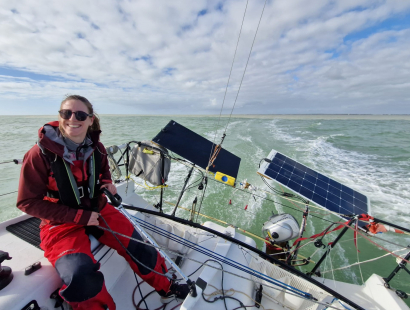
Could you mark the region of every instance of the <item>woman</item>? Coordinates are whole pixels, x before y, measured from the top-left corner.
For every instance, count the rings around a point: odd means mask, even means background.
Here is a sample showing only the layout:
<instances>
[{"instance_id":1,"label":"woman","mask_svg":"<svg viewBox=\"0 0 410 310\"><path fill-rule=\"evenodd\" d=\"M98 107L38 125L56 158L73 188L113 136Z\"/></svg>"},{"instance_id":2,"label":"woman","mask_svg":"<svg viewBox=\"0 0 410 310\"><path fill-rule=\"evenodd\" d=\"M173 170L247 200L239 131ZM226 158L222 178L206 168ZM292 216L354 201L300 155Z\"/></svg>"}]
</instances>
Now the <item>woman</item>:
<instances>
[{"instance_id":1,"label":"woman","mask_svg":"<svg viewBox=\"0 0 410 310\"><path fill-rule=\"evenodd\" d=\"M123 247L110 232L98 228L97 224L106 228L105 220L111 229L125 235L142 240L129 221L111 205L107 203L107 199L100 192L104 188L116 195L116 187L112 184L109 166L104 146L99 142L100 128L98 117L94 113L92 104L83 96L73 95L65 98L60 105L59 121L49 123L40 128L38 142L24 156L19 185L17 207L28 214L42 219L40 227L41 247L45 252L45 256L57 270L63 282L60 294L74 309L115 309L115 303L105 287L103 274L98 271L100 265L94 258L91 252L88 234L92 234L102 243L114 249L127 260L133 270L150 285L165 299L170 297L185 298L189 290L186 285L171 284L167 277L162 275L167 272L164 260L154 248L118 235ZM128 254L127 250L135 259Z\"/></svg>"}]
</instances>

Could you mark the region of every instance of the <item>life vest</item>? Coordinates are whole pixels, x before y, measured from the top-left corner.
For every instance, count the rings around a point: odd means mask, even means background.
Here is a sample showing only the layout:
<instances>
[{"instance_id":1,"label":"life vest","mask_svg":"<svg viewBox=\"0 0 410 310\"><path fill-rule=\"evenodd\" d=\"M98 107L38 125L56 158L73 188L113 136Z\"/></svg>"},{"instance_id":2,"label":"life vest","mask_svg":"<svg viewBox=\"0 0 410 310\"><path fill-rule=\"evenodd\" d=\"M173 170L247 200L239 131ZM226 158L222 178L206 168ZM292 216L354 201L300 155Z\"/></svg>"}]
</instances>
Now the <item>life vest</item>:
<instances>
[{"instance_id":1,"label":"life vest","mask_svg":"<svg viewBox=\"0 0 410 310\"><path fill-rule=\"evenodd\" d=\"M62 204L66 205L72 208L80 209L84 209L84 207L81 203L81 199L85 197L89 198L91 202L91 211L98 211L98 203L101 185L99 179L101 167L101 156L99 152L93 152L87 160L88 168L87 174L88 178L82 184L78 184L74 176L69 163L59 156L47 150L42 150L44 155L49 160L51 170L57 186L58 191L48 190L47 197L54 198L58 198Z\"/></svg>"}]
</instances>

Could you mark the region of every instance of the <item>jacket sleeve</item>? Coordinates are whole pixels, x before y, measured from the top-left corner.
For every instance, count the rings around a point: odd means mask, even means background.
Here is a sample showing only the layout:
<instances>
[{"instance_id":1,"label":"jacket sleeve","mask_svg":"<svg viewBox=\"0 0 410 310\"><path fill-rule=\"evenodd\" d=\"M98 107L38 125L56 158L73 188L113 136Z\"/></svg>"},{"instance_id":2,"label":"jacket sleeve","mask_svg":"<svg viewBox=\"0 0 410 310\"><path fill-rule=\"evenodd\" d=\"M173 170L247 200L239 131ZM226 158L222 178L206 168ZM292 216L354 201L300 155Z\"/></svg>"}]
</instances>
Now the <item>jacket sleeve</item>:
<instances>
[{"instance_id":1,"label":"jacket sleeve","mask_svg":"<svg viewBox=\"0 0 410 310\"><path fill-rule=\"evenodd\" d=\"M25 154L21 170L18 190L17 203L17 207L24 212L35 217L61 223L73 223L82 225L86 225L91 215L91 211L71 208L65 205L49 201L44 199L47 195L47 188L50 171L49 165L45 156L43 156L39 147L36 145Z\"/></svg>"},{"instance_id":2,"label":"jacket sleeve","mask_svg":"<svg viewBox=\"0 0 410 310\"><path fill-rule=\"evenodd\" d=\"M104 184L108 184L108 183L112 184L111 174L110 172L110 168L109 164L106 150L102 143L98 143L98 150L95 150L98 152L99 150L102 155L102 158L100 174L100 180L102 185Z\"/></svg>"}]
</instances>

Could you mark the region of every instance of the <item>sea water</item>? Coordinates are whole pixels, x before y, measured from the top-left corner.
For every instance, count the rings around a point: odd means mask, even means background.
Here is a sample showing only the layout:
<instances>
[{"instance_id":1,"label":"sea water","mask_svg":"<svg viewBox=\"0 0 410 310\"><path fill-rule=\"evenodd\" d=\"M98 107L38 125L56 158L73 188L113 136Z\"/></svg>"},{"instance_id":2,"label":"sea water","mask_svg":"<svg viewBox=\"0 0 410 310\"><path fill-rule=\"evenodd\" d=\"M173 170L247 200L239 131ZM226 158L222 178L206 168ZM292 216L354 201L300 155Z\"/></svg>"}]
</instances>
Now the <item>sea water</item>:
<instances>
[{"instance_id":1,"label":"sea water","mask_svg":"<svg viewBox=\"0 0 410 310\"><path fill-rule=\"evenodd\" d=\"M296 201L290 201L273 194L256 173L260 161L274 149L321 173L326 175L368 196L371 202L371 215L410 229L410 116L268 116L215 117L205 116L136 116L101 115L102 134L101 141L105 146L118 145L130 141L151 140L171 119L219 144L224 131L227 135L222 146L242 159L236 184L245 180L259 189L252 195L214 181L209 181L205 193L196 187L202 176L197 172L193 176L181 202L182 207L190 208L195 197L204 197L200 212L261 236L261 227L272 213L290 213L301 223L303 205ZM388 276L396 265L395 257L389 256L343 270L331 271L336 268L379 257L390 251L401 250L410 244L410 236L387 233L378 235L382 240L372 238L368 240L359 235L356 249L353 239L353 233L349 230L322 265L321 269L323 276L359 284L375 272L384 277ZM45 123L55 120L55 116L0 116L0 163L23 158L25 152L36 143L38 129ZM0 164L0 222L17 216L22 213L15 207L19 175L21 166L10 163ZM168 202L176 202L189 168L179 163L173 163L164 197L164 212L170 212L173 208ZM305 236L310 236L327 228L331 222L343 221L323 210L312 208L308 218ZM402 270L392 282L392 286L410 293L410 276ZM307 257L313 255L311 260L318 261L324 251L310 244L301 249L300 253ZM147 191L138 186L138 193L155 205L159 199L158 191ZM325 245L337 236L337 231L324 238ZM189 213L179 209L177 215L188 219ZM311 264L300 268L308 272L313 266ZM371 241L378 243L387 250L375 246ZM282 190L279 185L271 183L277 190ZM407 252L403 250L396 253L404 256ZM198 217L198 221L205 222L206 218Z\"/></svg>"}]
</instances>

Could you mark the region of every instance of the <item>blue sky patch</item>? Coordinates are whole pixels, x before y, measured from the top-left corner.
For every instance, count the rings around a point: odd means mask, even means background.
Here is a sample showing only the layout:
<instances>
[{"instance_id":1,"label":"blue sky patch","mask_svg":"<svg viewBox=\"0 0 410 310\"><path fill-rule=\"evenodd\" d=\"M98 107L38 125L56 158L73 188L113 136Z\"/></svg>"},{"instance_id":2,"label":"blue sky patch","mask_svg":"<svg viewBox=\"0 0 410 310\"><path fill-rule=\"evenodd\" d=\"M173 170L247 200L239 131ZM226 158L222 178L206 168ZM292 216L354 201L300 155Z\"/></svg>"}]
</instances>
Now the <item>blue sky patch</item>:
<instances>
[{"instance_id":1,"label":"blue sky patch","mask_svg":"<svg viewBox=\"0 0 410 310\"><path fill-rule=\"evenodd\" d=\"M0 75L10 76L18 78L27 78L35 80L52 81L60 81L64 79L58 77L40 74L35 73L27 71L13 69L2 67L0 67Z\"/></svg>"},{"instance_id":2,"label":"blue sky patch","mask_svg":"<svg viewBox=\"0 0 410 310\"><path fill-rule=\"evenodd\" d=\"M91 27L94 29L98 30L101 28L99 26L93 23L91 23Z\"/></svg>"},{"instance_id":3,"label":"blue sky patch","mask_svg":"<svg viewBox=\"0 0 410 310\"><path fill-rule=\"evenodd\" d=\"M223 4L221 1L220 4L219 2L215 8L217 11L222 11L223 9Z\"/></svg>"},{"instance_id":4,"label":"blue sky patch","mask_svg":"<svg viewBox=\"0 0 410 310\"><path fill-rule=\"evenodd\" d=\"M350 41L356 41L362 39L367 38L376 33L384 31L393 30L400 30L410 28L410 11L405 14L400 14L385 20L381 22L361 30L350 34L346 35L343 40L345 43Z\"/></svg>"},{"instance_id":5,"label":"blue sky patch","mask_svg":"<svg viewBox=\"0 0 410 310\"><path fill-rule=\"evenodd\" d=\"M202 9L204 10L199 11L197 15L198 17L201 16L208 14L207 13L207 9Z\"/></svg>"},{"instance_id":6,"label":"blue sky patch","mask_svg":"<svg viewBox=\"0 0 410 310\"><path fill-rule=\"evenodd\" d=\"M331 55L330 59L334 59L339 57L341 53L340 50L336 49L330 49L325 51L324 52L324 53L329 54Z\"/></svg>"},{"instance_id":7,"label":"blue sky patch","mask_svg":"<svg viewBox=\"0 0 410 310\"><path fill-rule=\"evenodd\" d=\"M176 68L174 68L168 67L170 68L165 68L163 71L163 73L167 75L172 76L173 74L176 70Z\"/></svg>"}]
</instances>

